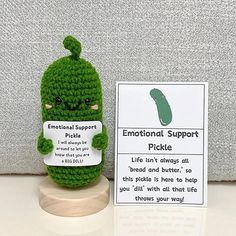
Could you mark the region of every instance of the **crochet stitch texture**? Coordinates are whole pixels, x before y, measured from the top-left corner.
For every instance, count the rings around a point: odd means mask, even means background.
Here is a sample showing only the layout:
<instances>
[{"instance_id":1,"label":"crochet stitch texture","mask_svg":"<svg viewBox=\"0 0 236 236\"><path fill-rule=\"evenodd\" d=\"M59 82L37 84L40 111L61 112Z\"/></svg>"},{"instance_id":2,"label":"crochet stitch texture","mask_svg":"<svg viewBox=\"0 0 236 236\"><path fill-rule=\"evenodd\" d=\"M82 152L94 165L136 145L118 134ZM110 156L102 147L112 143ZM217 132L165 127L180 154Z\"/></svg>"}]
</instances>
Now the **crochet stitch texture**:
<instances>
[{"instance_id":1,"label":"crochet stitch texture","mask_svg":"<svg viewBox=\"0 0 236 236\"><path fill-rule=\"evenodd\" d=\"M42 118L43 122L48 121L103 121L102 92L101 83L98 75L94 67L88 62L80 57L81 47L81 43L71 36L67 36L63 42L65 48L71 51L71 55L69 56L63 57L52 63L44 73L41 83L41 92ZM100 175L104 166L104 152L108 144L108 139L106 127L103 124L103 129L102 133L95 135L92 141L92 146L97 149L102 151L102 160L100 164L92 166L67 167L61 166L47 166L48 173L55 182L62 186L70 188L76 188L84 186L96 180ZM53 145L52 140L44 138L42 132L38 139L37 148L40 153L44 155L50 153L53 149Z\"/></svg>"}]
</instances>

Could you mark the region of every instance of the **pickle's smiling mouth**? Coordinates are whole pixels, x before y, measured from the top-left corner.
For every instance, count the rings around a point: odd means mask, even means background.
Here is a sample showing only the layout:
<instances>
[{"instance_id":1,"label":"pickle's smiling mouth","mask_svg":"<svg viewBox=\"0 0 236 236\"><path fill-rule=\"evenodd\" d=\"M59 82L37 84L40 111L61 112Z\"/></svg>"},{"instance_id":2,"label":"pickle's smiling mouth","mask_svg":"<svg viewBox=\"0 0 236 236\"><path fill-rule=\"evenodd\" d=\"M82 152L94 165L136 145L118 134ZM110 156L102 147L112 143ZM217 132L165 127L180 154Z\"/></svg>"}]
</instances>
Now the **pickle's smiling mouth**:
<instances>
[{"instance_id":1,"label":"pickle's smiling mouth","mask_svg":"<svg viewBox=\"0 0 236 236\"><path fill-rule=\"evenodd\" d=\"M80 103L79 105L79 102L76 106L72 107L66 102L64 102L65 106L67 110L72 111L79 110Z\"/></svg>"}]
</instances>

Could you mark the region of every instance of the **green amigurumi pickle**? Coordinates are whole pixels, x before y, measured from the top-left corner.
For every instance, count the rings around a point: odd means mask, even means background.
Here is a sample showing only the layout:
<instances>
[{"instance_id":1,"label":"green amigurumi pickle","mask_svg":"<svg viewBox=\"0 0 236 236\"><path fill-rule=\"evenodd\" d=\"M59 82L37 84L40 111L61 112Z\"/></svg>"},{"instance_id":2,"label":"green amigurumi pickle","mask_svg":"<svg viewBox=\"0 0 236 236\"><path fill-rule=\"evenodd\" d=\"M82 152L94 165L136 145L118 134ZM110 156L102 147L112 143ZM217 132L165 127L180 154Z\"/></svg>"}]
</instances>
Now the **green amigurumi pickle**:
<instances>
[{"instance_id":1,"label":"green amigurumi pickle","mask_svg":"<svg viewBox=\"0 0 236 236\"><path fill-rule=\"evenodd\" d=\"M84 59L80 58L81 46L80 42L71 36L67 36L63 41L64 47L70 51L71 55L59 59L51 64L45 72L42 78L41 85L42 118L43 122L48 121L103 121L102 92L101 83L98 75L94 67ZM100 164L92 166L82 166L74 167L68 166L47 166L48 173L55 182L62 186L70 188L76 188L84 186L96 180L101 174L104 164L104 152L108 144L108 138L106 128L103 124L102 133L93 136L92 145L94 149L102 150L102 160ZM37 147L39 152L44 155L49 154L53 149L53 145L52 140L43 138L43 133L41 133L38 139Z\"/></svg>"}]
</instances>

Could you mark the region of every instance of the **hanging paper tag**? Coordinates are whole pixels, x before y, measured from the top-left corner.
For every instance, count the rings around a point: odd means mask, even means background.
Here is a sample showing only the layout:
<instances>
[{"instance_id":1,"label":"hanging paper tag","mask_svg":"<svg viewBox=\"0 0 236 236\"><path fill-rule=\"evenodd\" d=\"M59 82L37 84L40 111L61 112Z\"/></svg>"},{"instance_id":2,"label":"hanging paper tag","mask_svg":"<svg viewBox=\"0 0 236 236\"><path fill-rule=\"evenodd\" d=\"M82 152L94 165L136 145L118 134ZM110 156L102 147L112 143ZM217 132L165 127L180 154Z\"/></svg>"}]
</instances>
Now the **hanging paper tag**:
<instances>
[{"instance_id":1,"label":"hanging paper tag","mask_svg":"<svg viewBox=\"0 0 236 236\"><path fill-rule=\"evenodd\" d=\"M99 121L72 122L62 121L46 121L43 125L43 131L45 139L52 139L54 147L52 153L48 154L44 159L44 163L47 165L58 166L85 166L96 165L100 163L101 161L102 152L93 148L92 145L93 136L102 132L102 123Z\"/></svg>"}]
</instances>

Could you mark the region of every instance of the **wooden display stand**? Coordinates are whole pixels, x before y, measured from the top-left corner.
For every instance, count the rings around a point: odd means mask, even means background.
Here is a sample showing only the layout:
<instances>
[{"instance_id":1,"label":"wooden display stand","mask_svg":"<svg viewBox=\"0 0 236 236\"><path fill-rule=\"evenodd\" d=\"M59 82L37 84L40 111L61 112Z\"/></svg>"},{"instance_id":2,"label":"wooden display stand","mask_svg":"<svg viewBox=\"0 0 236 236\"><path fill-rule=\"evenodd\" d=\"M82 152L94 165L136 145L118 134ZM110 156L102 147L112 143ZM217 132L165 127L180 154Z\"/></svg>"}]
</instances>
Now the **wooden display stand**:
<instances>
[{"instance_id":1,"label":"wooden display stand","mask_svg":"<svg viewBox=\"0 0 236 236\"><path fill-rule=\"evenodd\" d=\"M52 214L60 216L84 216L88 215L93 214L100 211L106 207L109 202L109 198L110 192L109 182L106 177L102 176L95 182L85 187L77 189L71 189L63 188L54 183L48 175L41 183L39 187L39 203L42 209Z\"/></svg>"}]
</instances>

